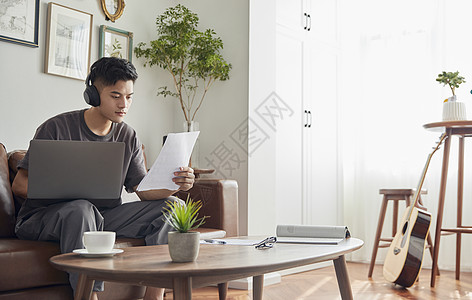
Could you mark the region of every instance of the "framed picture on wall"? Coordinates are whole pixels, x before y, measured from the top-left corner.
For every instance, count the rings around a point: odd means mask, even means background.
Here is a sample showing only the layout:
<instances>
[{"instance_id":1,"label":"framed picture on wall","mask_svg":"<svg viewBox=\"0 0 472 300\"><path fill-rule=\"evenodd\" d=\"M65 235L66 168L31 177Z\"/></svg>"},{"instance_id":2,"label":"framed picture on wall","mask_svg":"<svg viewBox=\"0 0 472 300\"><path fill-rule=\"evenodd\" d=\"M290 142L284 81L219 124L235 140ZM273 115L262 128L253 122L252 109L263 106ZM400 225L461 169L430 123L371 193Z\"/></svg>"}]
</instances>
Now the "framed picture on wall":
<instances>
[{"instance_id":1,"label":"framed picture on wall","mask_svg":"<svg viewBox=\"0 0 472 300\"><path fill-rule=\"evenodd\" d=\"M105 19L114 22L119 18L120 18L123 13L125 5L124 0L101 0L101 3L102 9L105 15Z\"/></svg>"},{"instance_id":2,"label":"framed picture on wall","mask_svg":"<svg viewBox=\"0 0 472 300\"><path fill-rule=\"evenodd\" d=\"M91 33L93 19L93 15L88 13L50 2L48 6L47 41L46 49L45 70L46 73L60 76L68 77L81 80L85 80L88 72L90 61Z\"/></svg>"},{"instance_id":3,"label":"framed picture on wall","mask_svg":"<svg viewBox=\"0 0 472 300\"><path fill-rule=\"evenodd\" d=\"M38 33L39 11L40 0L2 0L0 3L0 40L32 47L38 47Z\"/></svg>"},{"instance_id":4,"label":"framed picture on wall","mask_svg":"<svg viewBox=\"0 0 472 300\"><path fill-rule=\"evenodd\" d=\"M99 57L117 57L126 59L131 62L132 61L133 41L133 33L126 31L110 27L105 25L100 25L99 44Z\"/></svg>"}]
</instances>

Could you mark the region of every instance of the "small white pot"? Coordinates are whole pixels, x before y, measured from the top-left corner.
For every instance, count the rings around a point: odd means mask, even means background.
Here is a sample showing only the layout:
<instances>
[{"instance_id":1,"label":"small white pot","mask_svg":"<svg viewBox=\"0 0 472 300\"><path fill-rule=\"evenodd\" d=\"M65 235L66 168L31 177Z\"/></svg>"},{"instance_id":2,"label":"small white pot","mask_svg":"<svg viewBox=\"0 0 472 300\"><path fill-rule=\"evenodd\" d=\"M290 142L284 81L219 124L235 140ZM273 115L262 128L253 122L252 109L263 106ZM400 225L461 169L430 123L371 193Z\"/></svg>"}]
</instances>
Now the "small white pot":
<instances>
[{"instance_id":1,"label":"small white pot","mask_svg":"<svg viewBox=\"0 0 472 300\"><path fill-rule=\"evenodd\" d=\"M176 231L168 232L168 243L169 251L172 261L177 262L190 262L195 261L197 257L199 252L200 240L200 232L193 232L181 233Z\"/></svg>"},{"instance_id":2,"label":"small white pot","mask_svg":"<svg viewBox=\"0 0 472 300\"><path fill-rule=\"evenodd\" d=\"M466 113L465 103L461 102L453 101L443 102L443 121L467 120Z\"/></svg>"}]
</instances>

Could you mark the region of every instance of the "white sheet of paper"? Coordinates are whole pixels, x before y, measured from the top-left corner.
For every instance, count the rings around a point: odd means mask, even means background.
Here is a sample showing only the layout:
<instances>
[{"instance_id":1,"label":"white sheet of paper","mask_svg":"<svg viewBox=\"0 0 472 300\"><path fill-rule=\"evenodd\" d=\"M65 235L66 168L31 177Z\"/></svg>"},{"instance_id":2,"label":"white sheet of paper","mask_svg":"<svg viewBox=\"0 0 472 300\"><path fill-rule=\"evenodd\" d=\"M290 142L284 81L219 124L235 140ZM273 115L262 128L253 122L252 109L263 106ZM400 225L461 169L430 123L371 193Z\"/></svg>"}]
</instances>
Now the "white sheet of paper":
<instances>
[{"instance_id":1,"label":"white sheet of paper","mask_svg":"<svg viewBox=\"0 0 472 300\"><path fill-rule=\"evenodd\" d=\"M169 133L166 139L166 141L158 157L151 168L148 173L139 184L137 190L142 191L157 189L177 190L180 187L171 180L175 177L174 172L178 171L180 167L188 166L192 151L199 134L199 130L194 132Z\"/></svg>"},{"instance_id":2,"label":"white sheet of paper","mask_svg":"<svg viewBox=\"0 0 472 300\"><path fill-rule=\"evenodd\" d=\"M260 240L254 240L240 239L236 239L230 238L232 239L211 239L215 241L220 241L224 242L224 244L214 243L210 243L204 240L200 240L200 244L222 245L234 245L249 246L253 246L262 241Z\"/></svg>"}]
</instances>

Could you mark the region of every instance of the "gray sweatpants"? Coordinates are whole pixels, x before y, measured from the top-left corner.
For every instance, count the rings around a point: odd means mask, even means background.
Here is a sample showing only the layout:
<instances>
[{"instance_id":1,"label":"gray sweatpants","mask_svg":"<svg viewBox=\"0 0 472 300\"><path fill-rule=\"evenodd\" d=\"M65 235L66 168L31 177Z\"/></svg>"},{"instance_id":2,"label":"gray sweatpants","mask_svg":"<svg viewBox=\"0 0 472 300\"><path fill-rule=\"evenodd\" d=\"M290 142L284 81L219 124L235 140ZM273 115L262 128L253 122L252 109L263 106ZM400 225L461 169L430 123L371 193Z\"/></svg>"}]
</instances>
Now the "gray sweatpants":
<instances>
[{"instance_id":1,"label":"gray sweatpants","mask_svg":"<svg viewBox=\"0 0 472 300\"><path fill-rule=\"evenodd\" d=\"M27 201L22 207L17 218L16 233L20 239L50 241L59 241L61 253L68 253L76 249L85 249L82 239L83 233L87 231L103 230L116 232L116 237L139 238L144 238L147 245L167 244L167 234L172 228L164 222L162 211L166 199L153 201L140 201L128 203L112 208L100 210L87 200L80 200L58 203L43 207L30 207ZM69 279L74 292L78 281L78 274L69 272ZM103 291L103 282L96 282L93 291ZM174 196L170 198L177 200Z\"/></svg>"}]
</instances>

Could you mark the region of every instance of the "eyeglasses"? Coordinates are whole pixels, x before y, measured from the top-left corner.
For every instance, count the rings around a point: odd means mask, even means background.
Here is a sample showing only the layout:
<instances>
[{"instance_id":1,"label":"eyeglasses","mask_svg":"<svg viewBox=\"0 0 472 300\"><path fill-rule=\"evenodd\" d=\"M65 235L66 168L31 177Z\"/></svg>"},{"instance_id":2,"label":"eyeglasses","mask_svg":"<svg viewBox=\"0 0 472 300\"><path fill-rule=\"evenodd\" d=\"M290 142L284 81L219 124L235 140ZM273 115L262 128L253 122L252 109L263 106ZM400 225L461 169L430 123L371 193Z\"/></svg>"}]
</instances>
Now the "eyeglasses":
<instances>
[{"instance_id":1,"label":"eyeglasses","mask_svg":"<svg viewBox=\"0 0 472 300\"><path fill-rule=\"evenodd\" d=\"M271 236L273 237L269 237L256 244L255 247L256 249L261 250L272 248L275 243L276 243L277 239L275 236Z\"/></svg>"}]
</instances>

